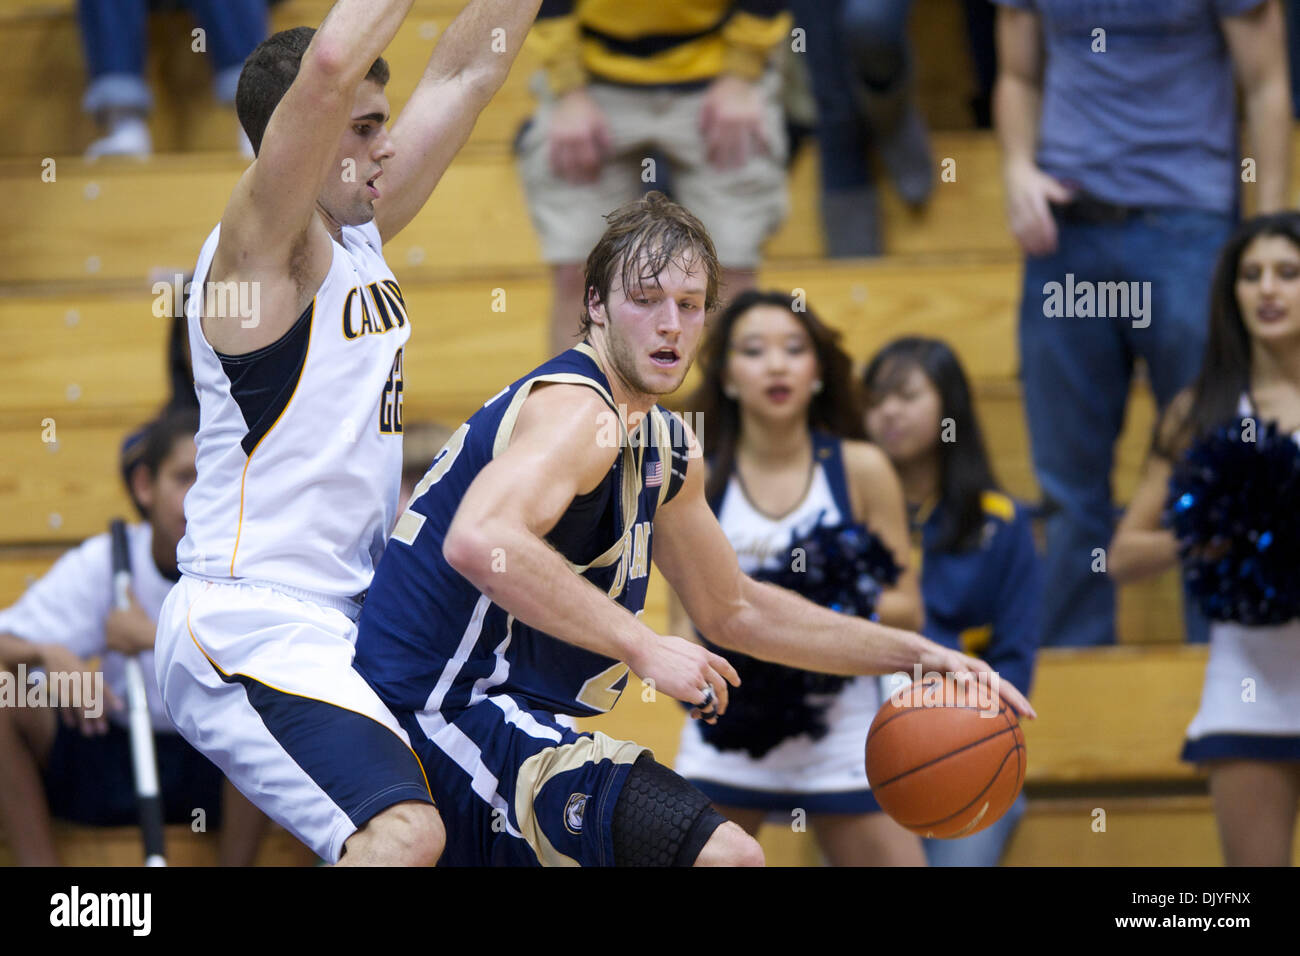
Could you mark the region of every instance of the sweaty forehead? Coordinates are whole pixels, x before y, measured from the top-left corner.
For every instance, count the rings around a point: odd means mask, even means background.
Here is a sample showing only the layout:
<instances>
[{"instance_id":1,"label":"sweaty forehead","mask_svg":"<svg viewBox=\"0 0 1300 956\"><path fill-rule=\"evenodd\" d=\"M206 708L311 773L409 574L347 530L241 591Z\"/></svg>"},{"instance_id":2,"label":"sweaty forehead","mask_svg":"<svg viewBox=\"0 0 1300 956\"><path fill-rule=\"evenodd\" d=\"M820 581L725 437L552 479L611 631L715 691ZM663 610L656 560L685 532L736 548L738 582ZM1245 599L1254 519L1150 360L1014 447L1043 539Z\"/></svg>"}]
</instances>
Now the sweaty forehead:
<instances>
[{"instance_id":1,"label":"sweaty forehead","mask_svg":"<svg viewBox=\"0 0 1300 956\"><path fill-rule=\"evenodd\" d=\"M659 289L671 295L696 295L703 296L707 294L707 280L698 257L692 249L680 252L664 263L656 251L642 250L634 259L627 261L614 277L614 285L626 293L640 290Z\"/></svg>"}]
</instances>

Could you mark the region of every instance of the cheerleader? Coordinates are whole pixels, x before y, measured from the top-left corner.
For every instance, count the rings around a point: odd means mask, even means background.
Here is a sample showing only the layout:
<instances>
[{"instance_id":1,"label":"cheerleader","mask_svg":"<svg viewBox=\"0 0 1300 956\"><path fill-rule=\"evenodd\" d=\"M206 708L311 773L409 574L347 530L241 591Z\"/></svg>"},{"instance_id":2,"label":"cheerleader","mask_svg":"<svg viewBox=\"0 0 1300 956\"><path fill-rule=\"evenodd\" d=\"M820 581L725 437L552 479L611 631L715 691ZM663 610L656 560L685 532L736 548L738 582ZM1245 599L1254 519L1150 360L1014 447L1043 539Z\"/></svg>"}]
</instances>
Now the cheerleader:
<instances>
[{"instance_id":1,"label":"cheerleader","mask_svg":"<svg viewBox=\"0 0 1300 956\"><path fill-rule=\"evenodd\" d=\"M942 341L910 336L890 343L872 358L863 374L867 405L865 422L868 435L888 455L900 477L908 509L925 610L925 636L985 660L1005 679L1028 693L1038 639L1037 618L1041 595L1041 571L1027 510L1000 491L989 463L967 380L955 353ZM1003 817L985 830L957 840L924 840L929 865L995 866L1026 805L1023 794Z\"/></svg>"},{"instance_id":2,"label":"cheerleader","mask_svg":"<svg viewBox=\"0 0 1300 956\"><path fill-rule=\"evenodd\" d=\"M851 361L838 345L838 335L783 293L750 291L740 294L717 319L702 350L702 382L690 403L705 427L699 431L708 465L706 495L745 572L794 588L809 598L848 613L863 613L897 627L918 629L923 619L916 574L908 568L907 530L901 488L884 454L862 441L859 409L854 400ZM714 725L687 721L675 768L713 800L720 811L753 835L767 816L775 814L796 827L810 826L831 865L924 865L919 839L881 812L866 780L864 754L868 727L883 701L879 678L818 675L727 653L743 681L731 694L727 714ZM693 633L675 605L676 633Z\"/></svg>"},{"instance_id":3,"label":"cheerleader","mask_svg":"<svg viewBox=\"0 0 1300 956\"><path fill-rule=\"evenodd\" d=\"M1181 757L1206 769L1226 865L1290 865L1300 786L1300 531L1296 516L1300 498L1300 216L1295 211L1254 218L1240 226L1221 252L1212 283L1209 337L1199 378L1173 400L1159 422L1142 481L1117 529L1109 551L1108 572L1121 584L1181 563L1186 584L1211 619L1208 664L1199 710L1190 724Z\"/></svg>"}]
</instances>

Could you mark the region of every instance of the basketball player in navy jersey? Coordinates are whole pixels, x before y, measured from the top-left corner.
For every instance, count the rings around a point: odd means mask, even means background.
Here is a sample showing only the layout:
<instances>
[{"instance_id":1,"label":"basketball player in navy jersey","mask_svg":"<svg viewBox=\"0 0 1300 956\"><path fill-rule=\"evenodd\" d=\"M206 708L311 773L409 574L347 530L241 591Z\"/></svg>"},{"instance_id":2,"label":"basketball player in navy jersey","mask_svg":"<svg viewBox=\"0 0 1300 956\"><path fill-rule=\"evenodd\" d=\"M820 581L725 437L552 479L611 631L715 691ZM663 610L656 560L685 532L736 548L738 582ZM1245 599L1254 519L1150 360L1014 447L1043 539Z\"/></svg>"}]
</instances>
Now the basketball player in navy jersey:
<instances>
[{"instance_id":1,"label":"basketball player in navy jersey","mask_svg":"<svg viewBox=\"0 0 1300 956\"><path fill-rule=\"evenodd\" d=\"M187 532L177 551L182 577L161 612L155 659L168 715L190 742L217 764L247 797L331 863L431 863L442 851L443 827L406 733L350 666L361 599L397 514L401 461L402 348L411 332L405 301L381 250L417 214L507 72L540 5L539 0L473 0L445 31L401 116L388 132L387 65L380 57L409 11L413 0L338 0L316 31L301 27L271 36L247 60L240 77L236 108L256 154L200 254L187 312L190 346L202 423L197 438L197 479L186 499Z\"/></svg>"},{"instance_id":2,"label":"basketball player in navy jersey","mask_svg":"<svg viewBox=\"0 0 1300 956\"><path fill-rule=\"evenodd\" d=\"M706 797L635 744L573 729L561 715L590 716L613 708L632 670L660 691L691 705L696 719L723 720L735 671L723 657L681 637L660 635L641 621L651 554L697 625L719 645L793 666L844 675L923 670L953 673L963 683L992 675L985 664L905 631L842 615L741 574L734 551L705 501L700 458L692 431L655 402L681 385L698 349L706 313L715 305L719 268L712 242L696 217L656 192L615 211L586 266L586 340L499 392L454 433L414 492L377 570L360 623L355 664L409 733L449 827L443 863L539 865L761 865L758 842L712 809ZM1021 713L1034 715L1022 695L1003 682L1000 693Z\"/></svg>"}]
</instances>

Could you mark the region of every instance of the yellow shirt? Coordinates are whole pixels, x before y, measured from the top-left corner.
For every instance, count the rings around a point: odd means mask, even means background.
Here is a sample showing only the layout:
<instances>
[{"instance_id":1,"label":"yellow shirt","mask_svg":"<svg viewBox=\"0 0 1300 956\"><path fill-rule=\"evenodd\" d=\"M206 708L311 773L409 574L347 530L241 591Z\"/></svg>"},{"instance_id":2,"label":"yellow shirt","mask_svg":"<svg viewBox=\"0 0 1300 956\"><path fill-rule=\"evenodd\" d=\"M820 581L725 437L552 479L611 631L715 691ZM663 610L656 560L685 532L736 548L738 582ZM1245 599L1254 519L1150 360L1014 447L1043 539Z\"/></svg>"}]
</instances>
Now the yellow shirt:
<instances>
[{"instance_id":1,"label":"yellow shirt","mask_svg":"<svg viewBox=\"0 0 1300 956\"><path fill-rule=\"evenodd\" d=\"M727 72L751 81L758 78L778 45L789 36L792 21L783 0L546 0L527 41L543 62L552 91L557 95L596 80L633 85L669 85L707 82Z\"/></svg>"}]
</instances>

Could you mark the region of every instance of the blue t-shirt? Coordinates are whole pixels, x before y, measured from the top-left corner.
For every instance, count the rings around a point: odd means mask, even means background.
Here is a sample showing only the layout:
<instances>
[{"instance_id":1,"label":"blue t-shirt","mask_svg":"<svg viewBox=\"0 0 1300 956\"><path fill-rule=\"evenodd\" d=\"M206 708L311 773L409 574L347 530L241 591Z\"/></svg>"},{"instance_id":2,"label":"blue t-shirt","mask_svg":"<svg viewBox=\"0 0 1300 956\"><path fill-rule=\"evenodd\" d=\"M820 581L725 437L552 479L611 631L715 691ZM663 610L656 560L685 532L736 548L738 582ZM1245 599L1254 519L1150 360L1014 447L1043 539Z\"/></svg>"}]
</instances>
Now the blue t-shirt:
<instances>
[{"instance_id":1,"label":"blue t-shirt","mask_svg":"<svg viewBox=\"0 0 1300 956\"><path fill-rule=\"evenodd\" d=\"M994 0L1005 6L1031 10L1040 16L1046 54L1036 163L1046 172L1097 198L1124 205L1178 207L1229 213L1235 208L1240 177L1233 70L1220 19L1245 13L1264 0Z\"/></svg>"},{"instance_id":2,"label":"blue t-shirt","mask_svg":"<svg viewBox=\"0 0 1300 956\"><path fill-rule=\"evenodd\" d=\"M925 611L924 635L938 643L981 658L1025 695L1030 691L1035 653L1039 645L1038 617L1043 581L1028 513L1005 494L984 491L982 501L985 519L978 548L963 552L939 551L935 546L939 531L939 508L912 518L914 541L919 536L921 588Z\"/></svg>"}]
</instances>

